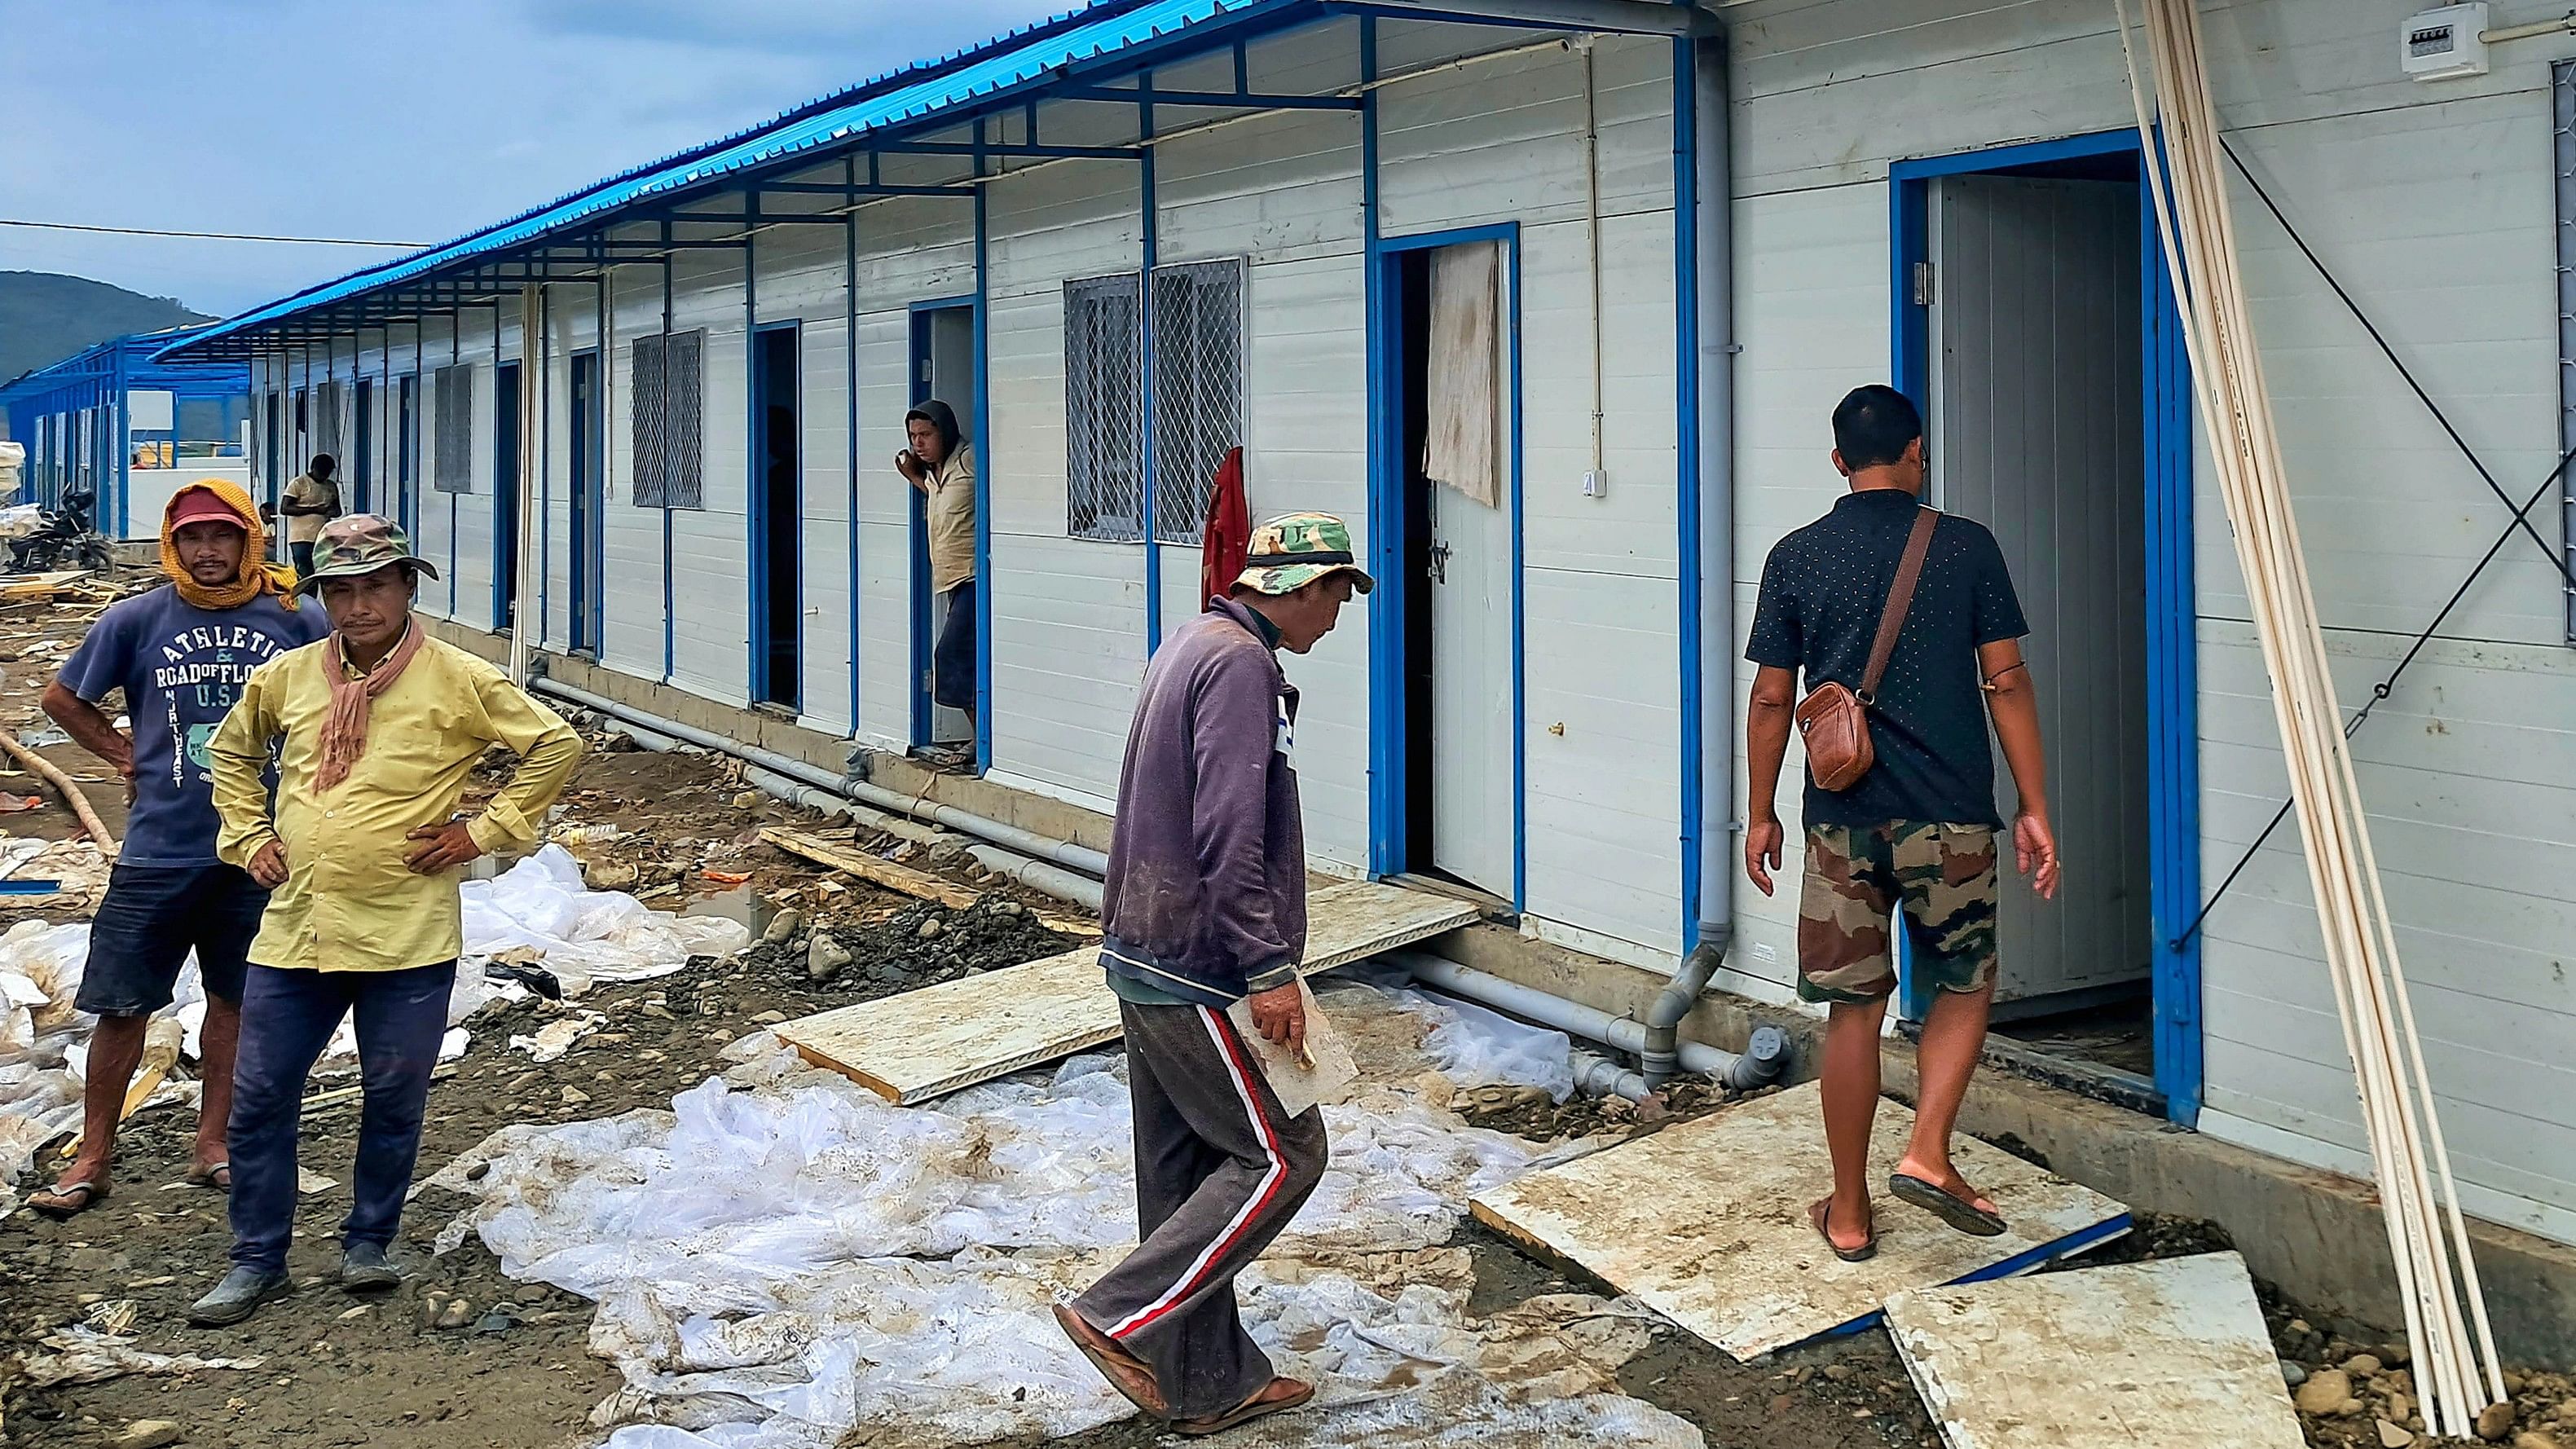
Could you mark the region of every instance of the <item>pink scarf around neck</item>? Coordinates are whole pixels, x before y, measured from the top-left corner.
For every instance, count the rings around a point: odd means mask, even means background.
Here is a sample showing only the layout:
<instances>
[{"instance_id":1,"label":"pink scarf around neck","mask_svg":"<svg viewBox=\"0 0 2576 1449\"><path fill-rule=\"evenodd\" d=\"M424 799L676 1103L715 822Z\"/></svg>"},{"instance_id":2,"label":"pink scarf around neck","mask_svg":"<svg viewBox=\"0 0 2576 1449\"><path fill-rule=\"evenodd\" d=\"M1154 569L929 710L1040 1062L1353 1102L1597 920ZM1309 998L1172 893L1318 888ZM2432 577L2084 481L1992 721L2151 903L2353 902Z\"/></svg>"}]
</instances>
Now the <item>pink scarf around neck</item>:
<instances>
[{"instance_id":1,"label":"pink scarf around neck","mask_svg":"<svg viewBox=\"0 0 2576 1449\"><path fill-rule=\"evenodd\" d=\"M424 632L416 621L408 621L403 639L362 676L352 678L345 666L350 657L344 640L336 631L331 637L328 678L330 693L329 706L321 738L321 761L317 776L317 790L329 791L345 779L364 750L372 700L389 690L424 644Z\"/></svg>"}]
</instances>

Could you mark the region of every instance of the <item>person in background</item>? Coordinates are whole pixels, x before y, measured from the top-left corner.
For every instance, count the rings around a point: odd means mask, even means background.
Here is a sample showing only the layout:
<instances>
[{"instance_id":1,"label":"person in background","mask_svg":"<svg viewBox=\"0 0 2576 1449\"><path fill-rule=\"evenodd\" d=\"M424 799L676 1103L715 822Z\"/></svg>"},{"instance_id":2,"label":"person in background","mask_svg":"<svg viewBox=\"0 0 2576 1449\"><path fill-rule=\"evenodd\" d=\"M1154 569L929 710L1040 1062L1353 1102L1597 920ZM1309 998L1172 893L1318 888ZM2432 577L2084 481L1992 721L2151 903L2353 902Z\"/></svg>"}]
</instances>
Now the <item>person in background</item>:
<instances>
[{"instance_id":1,"label":"person in background","mask_svg":"<svg viewBox=\"0 0 2576 1449\"><path fill-rule=\"evenodd\" d=\"M342 513L335 458L328 454L316 454L310 461L307 471L286 484L278 511L285 519L291 559L299 578L309 577L314 565L314 544L324 524Z\"/></svg>"},{"instance_id":2,"label":"person in background","mask_svg":"<svg viewBox=\"0 0 2576 1449\"><path fill-rule=\"evenodd\" d=\"M933 650L931 694L935 703L973 715L977 702L976 462L973 443L963 437L952 407L933 398L907 412L905 423L909 446L895 455L895 467L925 499L931 591L945 600L945 615Z\"/></svg>"},{"instance_id":3,"label":"person in background","mask_svg":"<svg viewBox=\"0 0 2576 1449\"><path fill-rule=\"evenodd\" d=\"M582 751L575 731L489 663L430 637L411 611L419 575L437 576L390 519L363 513L336 518L319 531L311 579L333 628L326 640L282 655L254 672L212 743L220 855L275 891L248 954L231 1136L233 1268L189 1313L199 1327L237 1323L284 1289L297 1187L296 1131L307 1076L343 1017L354 1013L364 1096L339 1279L350 1292L390 1290L401 1278L387 1254L408 1191L461 943L460 869L486 852L528 849ZM495 744L522 757L507 784L470 820L457 812L479 759ZM261 773L273 749L280 764L273 807Z\"/></svg>"},{"instance_id":4,"label":"person in background","mask_svg":"<svg viewBox=\"0 0 2576 1449\"><path fill-rule=\"evenodd\" d=\"M184 486L166 504L160 537L164 585L112 605L92 627L40 699L41 708L77 742L123 775L130 799L125 835L92 927L76 1008L98 1016L84 1075L83 1136L75 1160L51 1188L28 1199L34 1211L63 1219L108 1197L121 1104L144 1053L149 1017L171 1004L184 961L194 951L207 1001L200 1042L201 1109L187 1181L221 1190L231 1185L225 1139L246 957L269 896L244 870L218 859L210 739L257 667L328 632L320 609L298 607L263 566L264 537L250 497L229 482L207 480ZM121 690L132 735L118 729L99 702Z\"/></svg>"},{"instance_id":5,"label":"person in background","mask_svg":"<svg viewBox=\"0 0 2576 1449\"><path fill-rule=\"evenodd\" d=\"M1888 997L1898 984L1893 951L1899 920L1911 931L1913 973L1936 993L1917 1052L1921 1084L1911 1141L1887 1184L1892 1195L1971 1235L1999 1235L2007 1226L1996 1205L1963 1179L1949 1155L1952 1131L1984 1041L1996 970L1997 828L1988 717L2013 775L2020 805L2011 832L2018 866L2043 900L2054 896L2060 869L2047 807L2037 703L2017 640L2028 631L2000 550L1988 529L1966 518L1933 513L1920 501L1927 477L1921 416L1904 394L1876 384L1852 391L1833 412L1834 464L1850 488L1825 517L1782 538L1765 564L1745 657L1758 666L1747 717L1750 794L1744 866L1756 888L1770 895L1784 837L1773 803L1803 672L1807 692L1830 680L1858 691L1917 517L1933 519L1921 572L1875 696L1865 700L1875 763L1838 791L1808 780L1804 794L1805 868L1798 923L1799 995L1829 1008L1822 1076L1824 1126L1835 1175L1831 1195L1808 1205L1812 1224L1838 1258L1858 1262L1877 1251L1867 1160L1880 1087L1880 1032Z\"/></svg>"},{"instance_id":6,"label":"person in background","mask_svg":"<svg viewBox=\"0 0 2576 1449\"><path fill-rule=\"evenodd\" d=\"M1101 961L1120 1004L1133 1112L1140 1246L1056 1315L1060 1328L1124 1396L1183 1435L1209 1434L1308 1402L1313 1386L1281 1376L1241 1325L1233 1280L1284 1229L1323 1177L1329 1148L1319 1107L1289 1118L1227 1009L1242 1000L1261 1034L1301 1055L1307 1027L1297 972L1306 940L1306 865L1291 736L1299 702L1275 652L1307 653L1336 623L1342 604L1374 583L1355 563L1346 526L1332 515L1305 513L1272 520L1253 532L1242 572L1197 618L1171 635L1148 665L1126 751L1103 899Z\"/></svg>"}]
</instances>

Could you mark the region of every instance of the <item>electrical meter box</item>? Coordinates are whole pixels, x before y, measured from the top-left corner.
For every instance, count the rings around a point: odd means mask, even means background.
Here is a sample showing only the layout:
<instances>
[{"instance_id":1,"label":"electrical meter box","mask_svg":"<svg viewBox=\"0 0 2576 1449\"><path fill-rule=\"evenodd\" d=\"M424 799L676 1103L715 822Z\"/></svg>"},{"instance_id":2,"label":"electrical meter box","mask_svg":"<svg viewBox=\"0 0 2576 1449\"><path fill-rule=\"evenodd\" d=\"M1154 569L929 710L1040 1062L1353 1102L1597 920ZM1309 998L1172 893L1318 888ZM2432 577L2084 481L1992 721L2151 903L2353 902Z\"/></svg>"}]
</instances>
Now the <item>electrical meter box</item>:
<instances>
[{"instance_id":1,"label":"electrical meter box","mask_svg":"<svg viewBox=\"0 0 2576 1449\"><path fill-rule=\"evenodd\" d=\"M2486 42L2480 37L2488 27L2488 5L2481 3L2455 4L2422 12L2406 20L2401 45L2402 73L2420 82L2487 74L2490 68Z\"/></svg>"}]
</instances>

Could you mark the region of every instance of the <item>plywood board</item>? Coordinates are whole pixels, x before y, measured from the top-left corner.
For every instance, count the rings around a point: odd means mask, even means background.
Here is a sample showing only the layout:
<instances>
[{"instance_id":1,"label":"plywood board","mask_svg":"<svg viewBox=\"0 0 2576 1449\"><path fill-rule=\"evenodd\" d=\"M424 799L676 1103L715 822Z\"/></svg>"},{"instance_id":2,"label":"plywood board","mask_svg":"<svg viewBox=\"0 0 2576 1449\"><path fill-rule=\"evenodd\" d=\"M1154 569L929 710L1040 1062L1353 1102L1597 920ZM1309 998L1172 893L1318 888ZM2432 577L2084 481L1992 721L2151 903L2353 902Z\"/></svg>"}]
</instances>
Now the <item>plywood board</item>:
<instances>
[{"instance_id":1,"label":"plywood board","mask_svg":"<svg viewBox=\"0 0 2576 1449\"><path fill-rule=\"evenodd\" d=\"M1118 1000L1105 986L1096 947L1087 946L1057 956L810 1016L772 1028L808 1061L844 1074L900 1105L916 1103L1114 1040L1120 1035ZM1337 882L1311 891L1305 972L1328 970L1466 924L1475 918L1475 909L1461 902L1367 882Z\"/></svg>"},{"instance_id":2,"label":"plywood board","mask_svg":"<svg viewBox=\"0 0 2576 1449\"><path fill-rule=\"evenodd\" d=\"M842 844L783 827L763 827L760 839L786 852L898 892L955 909L965 909L978 903L984 892L895 861L884 859ZM1037 923L1060 934L1097 937L1101 932L1089 923L1041 913Z\"/></svg>"},{"instance_id":3,"label":"plywood board","mask_svg":"<svg viewBox=\"0 0 2576 1449\"><path fill-rule=\"evenodd\" d=\"M2304 1442L2245 1263L2232 1252L1902 1292L1890 1298L1884 1312L1899 1354L1950 1449L2300 1449Z\"/></svg>"},{"instance_id":4,"label":"plywood board","mask_svg":"<svg viewBox=\"0 0 2576 1449\"><path fill-rule=\"evenodd\" d=\"M1905 1290L2020 1272L2126 1231L2124 1206L1963 1134L1954 1146L1954 1161L1993 1200L2011 1225L2001 1237L1974 1238L1881 1193L1876 1207L1880 1252L1867 1262L1843 1263L1814 1231L1806 1211L1831 1181L1816 1084L1809 1083L1517 1180L1472 1199L1476 1218L1540 1252L1574 1263L1741 1360L1823 1335L1868 1324L1891 1294ZM1914 1115L1896 1102L1881 1102L1873 1136L1871 1181L1882 1184L1902 1154Z\"/></svg>"}]
</instances>

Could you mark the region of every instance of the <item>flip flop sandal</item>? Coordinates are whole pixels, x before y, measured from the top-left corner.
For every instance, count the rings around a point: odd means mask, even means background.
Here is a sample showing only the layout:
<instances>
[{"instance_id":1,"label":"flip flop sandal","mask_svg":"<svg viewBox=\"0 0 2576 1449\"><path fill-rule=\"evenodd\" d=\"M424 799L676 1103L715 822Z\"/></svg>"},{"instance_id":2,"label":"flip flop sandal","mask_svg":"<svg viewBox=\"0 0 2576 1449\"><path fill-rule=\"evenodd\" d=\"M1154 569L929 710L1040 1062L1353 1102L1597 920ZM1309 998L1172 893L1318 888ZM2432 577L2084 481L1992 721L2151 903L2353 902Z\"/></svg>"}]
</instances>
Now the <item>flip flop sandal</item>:
<instances>
[{"instance_id":1,"label":"flip flop sandal","mask_svg":"<svg viewBox=\"0 0 2576 1449\"><path fill-rule=\"evenodd\" d=\"M1201 1437L1220 1433L1256 1419L1303 1406L1315 1397L1314 1385L1301 1383L1296 1393L1278 1399L1266 1399L1260 1396L1268 1392L1268 1384L1252 1398L1228 1412L1196 1419L1173 1420L1169 1426L1174 1433L1188 1437Z\"/></svg>"},{"instance_id":2,"label":"flip flop sandal","mask_svg":"<svg viewBox=\"0 0 2576 1449\"><path fill-rule=\"evenodd\" d=\"M1936 1215L1955 1230L1972 1236L1989 1237L2005 1233L2007 1225L1999 1213L1978 1207L1972 1202L1961 1198L1928 1181L1909 1174L1895 1173L1889 1177L1889 1191L1900 1200Z\"/></svg>"},{"instance_id":3,"label":"flip flop sandal","mask_svg":"<svg viewBox=\"0 0 2576 1449\"><path fill-rule=\"evenodd\" d=\"M184 1181L190 1186L213 1189L228 1194L231 1188L231 1175L228 1161L200 1169L193 1168L185 1174Z\"/></svg>"},{"instance_id":4,"label":"flip flop sandal","mask_svg":"<svg viewBox=\"0 0 2576 1449\"><path fill-rule=\"evenodd\" d=\"M66 1220L83 1212L110 1196L110 1187L104 1182L86 1181L65 1185L59 1185L30 1197L26 1203L32 1210L57 1221Z\"/></svg>"},{"instance_id":5,"label":"flip flop sandal","mask_svg":"<svg viewBox=\"0 0 2576 1449\"><path fill-rule=\"evenodd\" d=\"M1809 1217L1816 1231L1836 1257L1845 1262L1861 1262L1873 1258L1878 1250L1878 1242L1874 1227L1874 1210L1868 1235L1863 1243L1856 1247L1847 1248L1834 1241L1828 1229L1829 1212L1832 1199L1828 1196L1810 1204Z\"/></svg>"},{"instance_id":6,"label":"flip flop sandal","mask_svg":"<svg viewBox=\"0 0 2576 1449\"><path fill-rule=\"evenodd\" d=\"M1057 1304L1051 1310L1062 1332L1114 1388L1140 1410L1154 1419L1169 1420L1169 1407L1161 1401L1150 1366L1115 1344L1114 1340L1105 1348L1091 1341L1097 1332L1067 1305ZM1130 1375L1142 1378L1154 1391L1142 1393L1130 1384Z\"/></svg>"}]
</instances>

